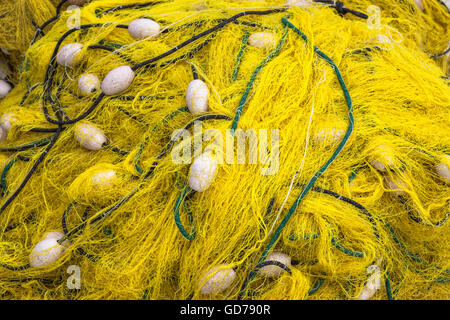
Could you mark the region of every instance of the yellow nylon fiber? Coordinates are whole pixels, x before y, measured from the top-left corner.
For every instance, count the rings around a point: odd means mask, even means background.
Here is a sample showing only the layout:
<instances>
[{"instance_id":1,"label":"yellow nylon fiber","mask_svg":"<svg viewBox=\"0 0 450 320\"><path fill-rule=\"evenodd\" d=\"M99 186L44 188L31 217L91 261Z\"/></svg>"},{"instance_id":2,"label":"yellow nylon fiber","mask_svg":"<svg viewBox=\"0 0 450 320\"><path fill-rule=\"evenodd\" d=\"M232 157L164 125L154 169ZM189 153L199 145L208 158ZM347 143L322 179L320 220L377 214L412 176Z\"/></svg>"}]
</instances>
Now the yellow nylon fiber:
<instances>
[{"instance_id":1,"label":"yellow nylon fiber","mask_svg":"<svg viewBox=\"0 0 450 320\"><path fill-rule=\"evenodd\" d=\"M395 299L449 299L450 229L448 220L437 227L432 224L446 219L450 209L450 185L435 171L435 165L446 162L450 153L450 99L448 55L434 60L432 56L445 51L450 40L450 14L440 1L423 0L425 11L418 10L413 0L347 0L344 6L364 13L371 4L381 8L380 28L369 28L367 21L348 13L342 17L334 9L319 4L266 15L249 15L237 19L248 23L230 23L212 34L215 38L192 56L168 65L160 65L189 52L211 36L202 37L161 60L151 70L139 69L130 87L120 95L106 96L81 123L94 125L104 132L109 144L98 151L85 150L74 137L76 123L68 125L18 196L0 214L0 294L3 299L237 299L247 276L253 271L275 231L304 187L334 153L348 127L350 118L346 100L333 68L314 51L314 45L337 64L353 103L354 130L342 151L301 201L271 250L288 254L295 263L277 279L257 276L247 285L245 299L357 299L367 282L367 267L380 261L382 287L371 299L387 299L389 290ZM242 11L260 11L283 7L287 1L175 0L144 7L104 12L121 5L149 2L142 0L93 0L81 8L81 24L103 24L71 33L61 44L78 43L85 45L79 54L81 62L73 68L57 66L53 78L52 97L72 120L92 106L100 92L88 97L79 97L78 78L85 73L95 74L101 82L112 69L125 65L131 66L157 56ZM209 188L187 200L196 234L192 241L182 236L174 220L174 206L187 183L190 164L174 164L170 151L183 145L180 139L165 155L157 159L175 132L201 115L177 110L186 106L186 88L193 79L192 66L210 90L208 114L225 115L233 119L253 72L272 51L246 45L235 81L233 75L244 36L256 32L272 32L277 45L288 32L280 51L257 73L236 128L268 131L268 150L273 152L271 130L279 129L279 160L276 174L262 175L261 170L270 166L259 159L260 147L256 164L234 162L218 164L217 174ZM27 47L35 32L28 14L18 9L27 7L38 26L54 15L57 1L7 1L0 2L15 14L1 18L0 46L24 53L15 88L0 103L0 115L12 114L11 128L0 149L19 146L53 136L55 132L33 132L32 128L57 128L45 119L42 100L46 73L58 40L69 30L66 23L73 13L62 10L61 15L31 47ZM48 231L61 231L64 211L68 232L132 194L131 198L108 216L74 234L64 255L47 268L12 270L2 267L27 265L33 248ZM15 192L46 147L40 146L17 152L0 152L3 197L0 206ZM222 264L235 269L237 277L225 291L209 295L200 293L198 283L211 268ZM151 18L169 30L154 39L135 40L126 29L115 27L143 17ZM203 134L209 129L219 130L224 138L233 120L214 119L202 121ZM71 290L66 284L68 266L80 266L81 290ZM364 206L372 216L352 205L313 187L332 191ZM111 171L116 173L110 182L93 183L93 174ZM388 169L381 173L370 160L385 157L387 149L390 163L380 161ZM180 205L180 219L188 234L191 229L184 204ZM288 21L307 36L308 42L281 22L289 14ZM87 48L96 45L110 46L115 52ZM158 163L150 177L143 178L156 159ZM399 188L391 190L387 181L394 180ZM50 117L57 119L47 100ZM124 155L114 151L113 147L130 153ZM33 279L14 283L10 279ZM380 43L380 35L391 39ZM385 277L391 285L386 291ZM30 158L23 162L17 155ZM203 140L203 149L211 142Z\"/></svg>"}]
</instances>

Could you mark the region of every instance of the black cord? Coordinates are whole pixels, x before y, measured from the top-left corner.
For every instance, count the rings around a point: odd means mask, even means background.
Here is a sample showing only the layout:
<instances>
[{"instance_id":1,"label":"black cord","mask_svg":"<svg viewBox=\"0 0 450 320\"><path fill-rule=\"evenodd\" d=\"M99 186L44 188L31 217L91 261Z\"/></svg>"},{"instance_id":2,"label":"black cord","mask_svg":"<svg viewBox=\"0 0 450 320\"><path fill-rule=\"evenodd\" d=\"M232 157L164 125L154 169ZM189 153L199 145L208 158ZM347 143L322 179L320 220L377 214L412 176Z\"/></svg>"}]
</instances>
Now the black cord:
<instances>
[{"instance_id":1,"label":"black cord","mask_svg":"<svg viewBox=\"0 0 450 320\"><path fill-rule=\"evenodd\" d=\"M322 3L331 5L331 7L335 8L338 13L343 16L347 13L350 13L354 15L364 19L368 19L367 15L361 12L354 10L348 8L344 6L343 2L339 1L327 0L314 0L314 2Z\"/></svg>"},{"instance_id":2,"label":"black cord","mask_svg":"<svg viewBox=\"0 0 450 320\"><path fill-rule=\"evenodd\" d=\"M277 9L262 11L245 11L237 14L227 19L215 26L201 33L194 36L175 47L164 53L154 58L147 60L132 67L132 70L136 71L137 70L163 58L175 52L193 42L196 40L201 38L215 31L236 20L241 17L248 15L267 15L269 14L283 12L287 10L286 8Z\"/></svg>"},{"instance_id":3,"label":"black cord","mask_svg":"<svg viewBox=\"0 0 450 320\"><path fill-rule=\"evenodd\" d=\"M432 57L430 58L437 59L444 56L450 52L450 46L443 52L438 54L432 55Z\"/></svg>"},{"instance_id":4,"label":"black cord","mask_svg":"<svg viewBox=\"0 0 450 320\"><path fill-rule=\"evenodd\" d=\"M102 145L104 146L103 147L121 155L124 156L128 155L131 152L123 150L122 150L118 148L107 143L106 143Z\"/></svg>"},{"instance_id":5,"label":"black cord","mask_svg":"<svg viewBox=\"0 0 450 320\"><path fill-rule=\"evenodd\" d=\"M20 278L4 279L0 279L0 283L1 282L22 283L34 281L36 281L40 282L44 284L54 284L55 282L55 280L54 279L50 279L40 278L34 277L36 278Z\"/></svg>"},{"instance_id":6,"label":"black cord","mask_svg":"<svg viewBox=\"0 0 450 320\"><path fill-rule=\"evenodd\" d=\"M53 132L57 132L58 130L58 128L33 128L28 131L32 132L47 133ZM65 129L64 127L63 129Z\"/></svg>"},{"instance_id":7,"label":"black cord","mask_svg":"<svg viewBox=\"0 0 450 320\"><path fill-rule=\"evenodd\" d=\"M134 61L124 55L119 51L118 51L115 49L108 46L102 45L91 45L87 48L92 50L95 49L103 50L111 52L115 54L126 61L131 64L136 64Z\"/></svg>"},{"instance_id":8,"label":"black cord","mask_svg":"<svg viewBox=\"0 0 450 320\"><path fill-rule=\"evenodd\" d=\"M350 204L357 208L361 211L367 216L373 227L376 238L379 239L379 233L376 222L375 221L371 213L364 207L360 204L351 199L329 190L323 189L319 187L313 187L312 190L318 192L333 196L334 197L338 200L341 200Z\"/></svg>"},{"instance_id":9,"label":"black cord","mask_svg":"<svg viewBox=\"0 0 450 320\"><path fill-rule=\"evenodd\" d=\"M98 18L105 14L111 13L112 12L121 10L125 9L136 8L143 8L149 6L151 6L167 2L168 1L154 1L150 2L139 4L122 5L103 11L105 12L97 13Z\"/></svg>"},{"instance_id":10,"label":"black cord","mask_svg":"<svg viewBox=\"0 0 450 320\"><path fill-rule=\"evenodd\" d=\"M193 73L193 79L196 80L198 79L198 74L194 65L191 65L192 75Z\"/></svg>"},{"instance_id":11,"label":"black cord","mask_svg":"<svg viewBox=\"0 0 450 320\"><path fill-rule=\"evenodd\" d=\"M18 267L6 265L7 264L0 263L0 266L6 269L13 271L22 271L30 268L31 266L32 265L28 264L21 266Z\"/></svg>"},{"instance_id":12,"label":"black cord","mask_svg":"<svg viewBox=\"0 0 450 320\"><path fill-rule=\"evenodd\" d=\"M16 190L5 202L0 208L0 214L2 213L19 194L25 186L39 165L44 160L48 153L54 145L59 137L61 132L61 127L59 127L58 130L46 148L35 163L27 174L25 178L20 185Z\"/></svg>"},{"instance_id":13,"label":"black cord","mask_svg":"<svg viewBox=\"0 0 450 320\"><path fill-rule=\"evenodd\" d=\"M64 3L68 1L69 0L61 0L56 9L56 15L45 22L42 26L38 27L32 40L30 44L30 46L33 45L40 33L43 37L44 36L43 29L51 23L59 18L60 14L61 7L62 7Z\"/></svg>"},{"instance_id":14,"label":"black cord","mask_svg":"<svg viewBox=\"0 0 450 320\"><path fill-rule=\"evenodd\" d=\"M50 143L50 140L47 140L43 139L44 141L35 142L35 143L26 144L21 146L4 148L0 148L0 152L15 152L27 150L33 148L40 147L46 145Z\"/></svg>"},{"instance_id":15,"label":"black cord","mask_svg":"<svg viewBox=\"0 0 450 320\"><path fill-rule=\"evenodd\" d=\"M119 106L118 109L126 115L132 119L139 123L141 123L147 126L149 126L149 124L143 119L133 114L129 111L121 106Z\"/></svg>"},{"instance_id":16,"label":"black cord","mask_svg":"<svg viewBox=\"0 0 450 320\"><path fill-rule=\"evenodd\" d=\"M175 142L179 139L183 132L193 126L196 122L200 122L206 120L232 120L232 118L226 115L208 114L209 115L204 115L197 118L190 122L181 130L180 130L178 134L174 136L171 140L156 158L156 159L147 173L144 177L144 179L147 179L153 173L154 169L158 163L158 160L162 158L170 149Z\"/></svg>"},{"instance_id":17,"label":"black cord","mask_svg":"<svg viewBox=\"0 0 450 320\"><path fill-rule=\"evenodd\" d=\"M290 274L292 274L292 272L290 268L284 264L278 261L265 261L255 266L255 267L249 274L246 279L245 279L241 288L238 296L238 300L242 300L243 297L246 291L246 287L247 287L249 282L260 269L266 266L267 266L271 265L276 266L284 270Z\"/></svg>"},{"instance_id":18,"label":"black cord","mask_svg":"<svg viewBox=\"0 0 450 320\"><path fill-rule=\"evenodd\" d=\"M66 209L63 213L61 223L62 221L62 228L65 235L68 233L67 224L67 216L70 211L75 205L74 203L71 203ZM94 255L88 253L80 247L77 247L77 251L82 255L85 256L93 262L96 262L98 259L98 257ZM84 213L83 216L82 220L85 221L87 217L87 213L89 208L87 208Z\"/></svg>"},{"instance_id":19,"label":"black cord","mask_svg":"<svg viewBox=\"0 0 450 320\"><path fill-rule=\"evenodd\" d=\"M399 196L400 200L400 201L406 209L408 213L408 216L415 222L428 226L436 227L440 227L444 225L448 219L449 214L450 216L450 211L448 210L447 209L446 216L440 221L436 222L432 222L430 223L416 216L412 211L407 201L403 196Z\"/></svg>"},{"instance_id":20,"label":"black cord","mask_svg":"<svg viewBox=\"0 0 450 320\"><path fill-rule=\"evenodd\" d=\"M70 239L73 235L84 229L88 223L92 224L97 222L103 219L110 214L118 209L127 202L140 190L140 186L138 186L127 195L114 205L94 218L90 221L85 221L66 234L65 237L57 241L60 243L64 242L66 239ZM144 181L151 176L159 162L157 161L160 159L169 151L171 147L179 137L178 135L171 139L171 140L156 158L151 167L146 174L143 179ZM231 117L224 115L210 114L201 116L190 122L179 132L181 132L188 129L194 125L196 121L213 120L232 120ZM189 198L195 194L193 193L188 195Z\"/></svg>"}]
</instances>

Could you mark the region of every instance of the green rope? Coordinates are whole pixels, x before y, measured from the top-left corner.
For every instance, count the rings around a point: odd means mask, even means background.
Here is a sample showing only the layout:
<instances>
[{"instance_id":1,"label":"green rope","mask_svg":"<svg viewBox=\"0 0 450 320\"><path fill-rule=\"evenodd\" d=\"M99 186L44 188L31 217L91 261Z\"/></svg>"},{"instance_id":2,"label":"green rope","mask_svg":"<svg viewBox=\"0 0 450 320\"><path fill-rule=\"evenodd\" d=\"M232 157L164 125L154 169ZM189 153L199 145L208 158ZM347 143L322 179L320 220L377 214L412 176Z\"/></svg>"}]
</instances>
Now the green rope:
<instances>
[{"instance_id":1,"label":"green rope","mask_svg":"<svg viewBox=\"0 0 450 320\"><path fill-rule=\"evenodd\" d=\"M46 142L50 142L53 138L53 136L45 138L25 144L13 147L0 148L0 152L10 152L19 151L22 149L27 149L35 147L43 146Z\"/></svg>"},{"instance_id":2,"label":"green rope","mask_svg":"<svg viewBox=\"0 0 450 320\"><path fill-rule=\"evenodd\" d=\"M397 295L399 291L403 284L406 277L406 273L408 266L408 265L405 258L404 263L404 267L402 273L402 277L397 286L393 291L392 294L393 298Z\"/></svg>"},{"instance_id":3,"label":"green rope","mask_svg":"<svg viewBox=\"0 0 450 320\"><path fill-rule=\"evenodd\" d=\"M145 289L144 293L141 299L144 300L146 300L148 296L149 292L149 289Z\"/></svg>"},{"instance_id":4,"label":"green rope","mask_svg":"<svg viewBox=\"0 0 450 320\"><path fill-rule=\"evenodd\" d=\"M303 240L313 240L318 239L320 234L318 233L316 234L306 234L303 236ZM299 240L299 237L295 235L289 235L288 238L291 241L295 241Z\"/></svg>"},{"instance_id":5,"label":"green rope","mask_svg":"<svg viewBox=\"0 0 450 320\"><path fill-rule=\"evenodd\" d=\"M119 44L118 44L102 40L100 40L99 43L100 45L104 45L112 47L118 49L120 49L124 46Z\"/></svg>"},{"instance_id":6,"label":"green rope","mask_svg":"<svg viewBox=\"0 0 450 320\"><path fill-rule=\"evenodd\" d=\"M237 127L237 125L242 113L244 104L245 104L251 89L256 78L259 73L263 67L279 53L284 43L288 33L288 29L285 25L285 30L281 40L275 50L270 53L257 67L254 71L248 83L247 84L246 89L241 99L238 107L236 113L232 126L231 133L234 133Z\"/></svg>"},{"instance_id":7,"label":"green rope","mask_svg":"<svg viewBox=\"0 0 450 320\"><path fill-rule=\"evenodd\" d=\"M112 238L116 237L114 236L116 235L112 233L111 229L107 226L106 225L103 229L104 234L111 237Z\"/></svg>"},{"instance_id":8,"label":"green rope","mask_svg":"<svg viewBox=\"0 0 450 320\"><path fill-rule=\"evenodd\" d=\"M234 82L236 80L239 70L242 56L244 52L247 45L248 37L249 39L250 33L247 31L245 31L244 37L243 37L241 46L237 57L236 62L235 68L232 75L232 81Z\"/></svg>"},{"instance_id":9,"label":"green rope","mask_svg":"<svg viewBox=\"0 0 450 320\"><path fill-rule=\"evenodd\" d=\"M348 179L348 181L349 183L355 179L359 171L358 167L357 169L356 167L352 172L352 173Z\"/></svg>"},{"instance_id":10,"label":"green rope","mask_svg":"<svg viewBox=\"0 0 450 320\"><path fill-rule=\"evenodd\" d=\"M189 220L189 224L190 224L192 228L192 232L190 235L183 226L180 217L180 207L184 200L187 195L191 190L189 186L186 186L182 192L180 194L176 201L174 209L174 217L176 225L180 231L183 236L188 240L192 240L195 239L196 234L195 229L193 225L193 220L192 215L189 209L185 201L185 208L187 212Z\"/></svg>"},{"instance_id":11,"label":"green rope","mask_svg":"<svg viewBox=\"0 0 450 320\"><path fill-rule=\"evenodd\" d=\"M333 61L315 46L313 47L314 51L332 66L335 72L345 97L348 106L349 126L343 139L331 157L310 180L300 194L291 207L279 226L276 230L268 245L264 251L258 263L260 263L265 260L270 250L278 239L283 229L298 206L307 193L312 187L316 181L325 171L338 156L346 144L353 130L354 124L352 101L349 93L338 67L336 65ZM308 38L297 28L286 19L284 16L281 21L287 26L298 34L308 43Z\"/></svg>"},{"instance_id":12,"label":"green rope","mask_svg":"<svg viewBox=\"0 0 450 320\"><path fill-rule=\"evenodd\" d=\"M441 270L446 273L450 273L450 269L444 269L438 266L428 264L428 263L424 261L408 250L404 244L400 241L395 231L390 225L387 221L384 221L386 227L387 227L391 234L394 240L405 253L414 261L422 264L426 264L438 270Z\"/></svg>"},{"instance_id":13,"label":"green rope","mask_svg":"<svg viewBox=\"0 0 450 320\"><path fill-rule=\"evenodd\" d=\"M8 172L12 167L17 160L18 159L13 159L5 166L2 172L0 180L1 184L1 188L2 188L5 195L9 193L8 192L6 182L6 176Z\"/></svg>"},{"instance_id":14,"label":"green rope","mask_svg":"<svg viewBox=\"0 0 450 320\"><path fill-rule=\"evenodd\" d=\"M350 276L346 283L345 290L344 288L345 292L345 298L347 298L352 295L353 289L352 291L353 280L353 276Z\"/></svg>"},{"instance_id":15,"label":"green rope","mask_svg":"<svg viewBox=\"0 0 450 320\"><path fill-rule=\"evenodd\" d=\"M140 146L139 149L136 154L134 162L136 171L140 174L143 174L144 172L140 165L140 158L144 149L147 145L150 139L148 135L147 135L144 141ZM160 123L156 124L151 131L152 132L153 132L158 128L161 123L167 123L167 121L171 119L177 115L178 113L188 111L188 109L185 105L185 107L180 108L165 116L160 122Z\"/></svg>"},{"instance_id":16,"label":"green rope","mask_svg":"<svg viewBox=\"0 0 450 320\"><path fill-rule=\"evenodd\" d=\"M351 250L346 248L339 243L337 241L333 236L331 239L331 243L339 250L346 254L351 256L360 258L364 257L364 253L363 253L356 251Z\"/></svg>"},{"instance_id":17,"label":"green rope","mask_svg":"<svg viewBox=\"0 0 450 320\"><path fill-rule=\"evenodd\" d=\"M316 292L317 292L317 291L322 285L324 283L324 279L323 278L319 278L317 282L314 287L309 290L308 295L310 296Z\"/></svg>"},{"instance_id":18,"label":"green rope","mask_svg":"<svg viewBox=\"0 0 450 320\"><path fill-rule=\"evenodd\" d=\"M385 282L386 292L389 300L394 300L391 289L391 286L389 276L389 271L386 271L385 280Z\"/></svg>"},{"instance_id":19,"label":"green rope","mask_svg":"<svg viewBox=\"0 0 450 320\"><path fill-rule=\"evenodd\" d=\"M343 252L348 255L355 257L364 257L364 253L363 253L356 251L351 250L346 248L342 245L333 237L331 239L331 243L339 250ZM303 240L314 240L318 238L319 238L320 234L307 234L303 236ZM287 238L291 241L295 241L298 240L298 237L294 235L291 235Z\"/></svg>"}]
</instances>

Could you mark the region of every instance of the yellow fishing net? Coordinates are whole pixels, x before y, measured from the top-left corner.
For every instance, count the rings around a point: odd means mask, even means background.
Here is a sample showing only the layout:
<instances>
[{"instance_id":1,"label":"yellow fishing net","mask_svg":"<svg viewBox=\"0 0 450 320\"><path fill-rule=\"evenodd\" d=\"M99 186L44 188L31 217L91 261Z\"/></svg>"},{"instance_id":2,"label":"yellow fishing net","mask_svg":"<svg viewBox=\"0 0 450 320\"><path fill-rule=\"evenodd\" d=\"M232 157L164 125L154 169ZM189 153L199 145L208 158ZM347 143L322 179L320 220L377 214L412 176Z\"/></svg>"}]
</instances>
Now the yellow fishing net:
<instances>
[{"instance_id":1,"label":"yellow fishing net","mask_svg":"<svg viewBox=\"0 0 450 320\"><path fill-rule=\"evenodd\" d=\"M449 233L450 101L448 53L450 15L444 1L423 0L423 10L412 0L347 0L343 5L357 14L344 10L338 2L305 2L306 6L287 6L284 0L253 1L199 0L149 1L137 0L93 0L78 9L61 4L56 18L39 33L34 29L55 15L59 1L1 1L0 46L20 54L21 62L14 89L0 103L3 140L0 144L2 199L0 205L0 294L3 299L358 299L374 283L370 299L449 299ZM173 160L180 153L195 144L204 148L214 145L217 158L225 147L229 132L247 132L245 153L238 163L238 146L231 144L231 158L219 163L210 186L204 192L193 192L189 186L191 165L198 155L192 151L182 163ZM95 74L101 82L111 70L128 64L136 76L126 91L109 96L99 90L88 97L80 94L77 80L84 74ZM32 251L51 230L66 234L56 246L64 245L65 251L46 267L30 266ZM210 91L208 112L193 115L186 106L186 91L193 78L201 79ZM137 18L150 18L161 25L160 36L139 40L131 36L126 27ZM79 127L96 128L107 140L98 150L88 150L77 141ZM56 54L65 44L82 43L78 64L67 68L56 63ZM261 32L274 37L267 48L253 46L252 35ZM214 278L220 282L212 292L206 294L203 285ZM290 263L269 259L273 252L289 256ZM263 267L278 271L276 276L264 277ZM173 134L186 127L183 137Z\"/></svg>"}]
</instances>

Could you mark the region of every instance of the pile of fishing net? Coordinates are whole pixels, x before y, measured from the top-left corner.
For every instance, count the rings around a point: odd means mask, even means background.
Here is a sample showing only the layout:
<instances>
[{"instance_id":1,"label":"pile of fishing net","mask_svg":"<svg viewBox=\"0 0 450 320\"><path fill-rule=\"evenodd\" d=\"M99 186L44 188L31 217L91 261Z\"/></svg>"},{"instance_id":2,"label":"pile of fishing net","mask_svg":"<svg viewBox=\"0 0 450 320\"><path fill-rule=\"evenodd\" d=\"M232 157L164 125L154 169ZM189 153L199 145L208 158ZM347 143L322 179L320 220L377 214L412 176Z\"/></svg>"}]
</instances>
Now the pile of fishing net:
<instances>
[{"instance_id":1,"label":"pile of fishing net","mask_svg":"<svg viewBox=\"0 0 450 320\"><path fill-rule=\"evenodd\" d=\"M1 1L0 43L10 70L4 72L0 108L1 201L0 206L0 296L7 299L449 299L450 135L450 100L448 55L450 15L448 2L435 0L260 1L192 0L170 0L15 1Z\"/></svg>"}]
</instances>

